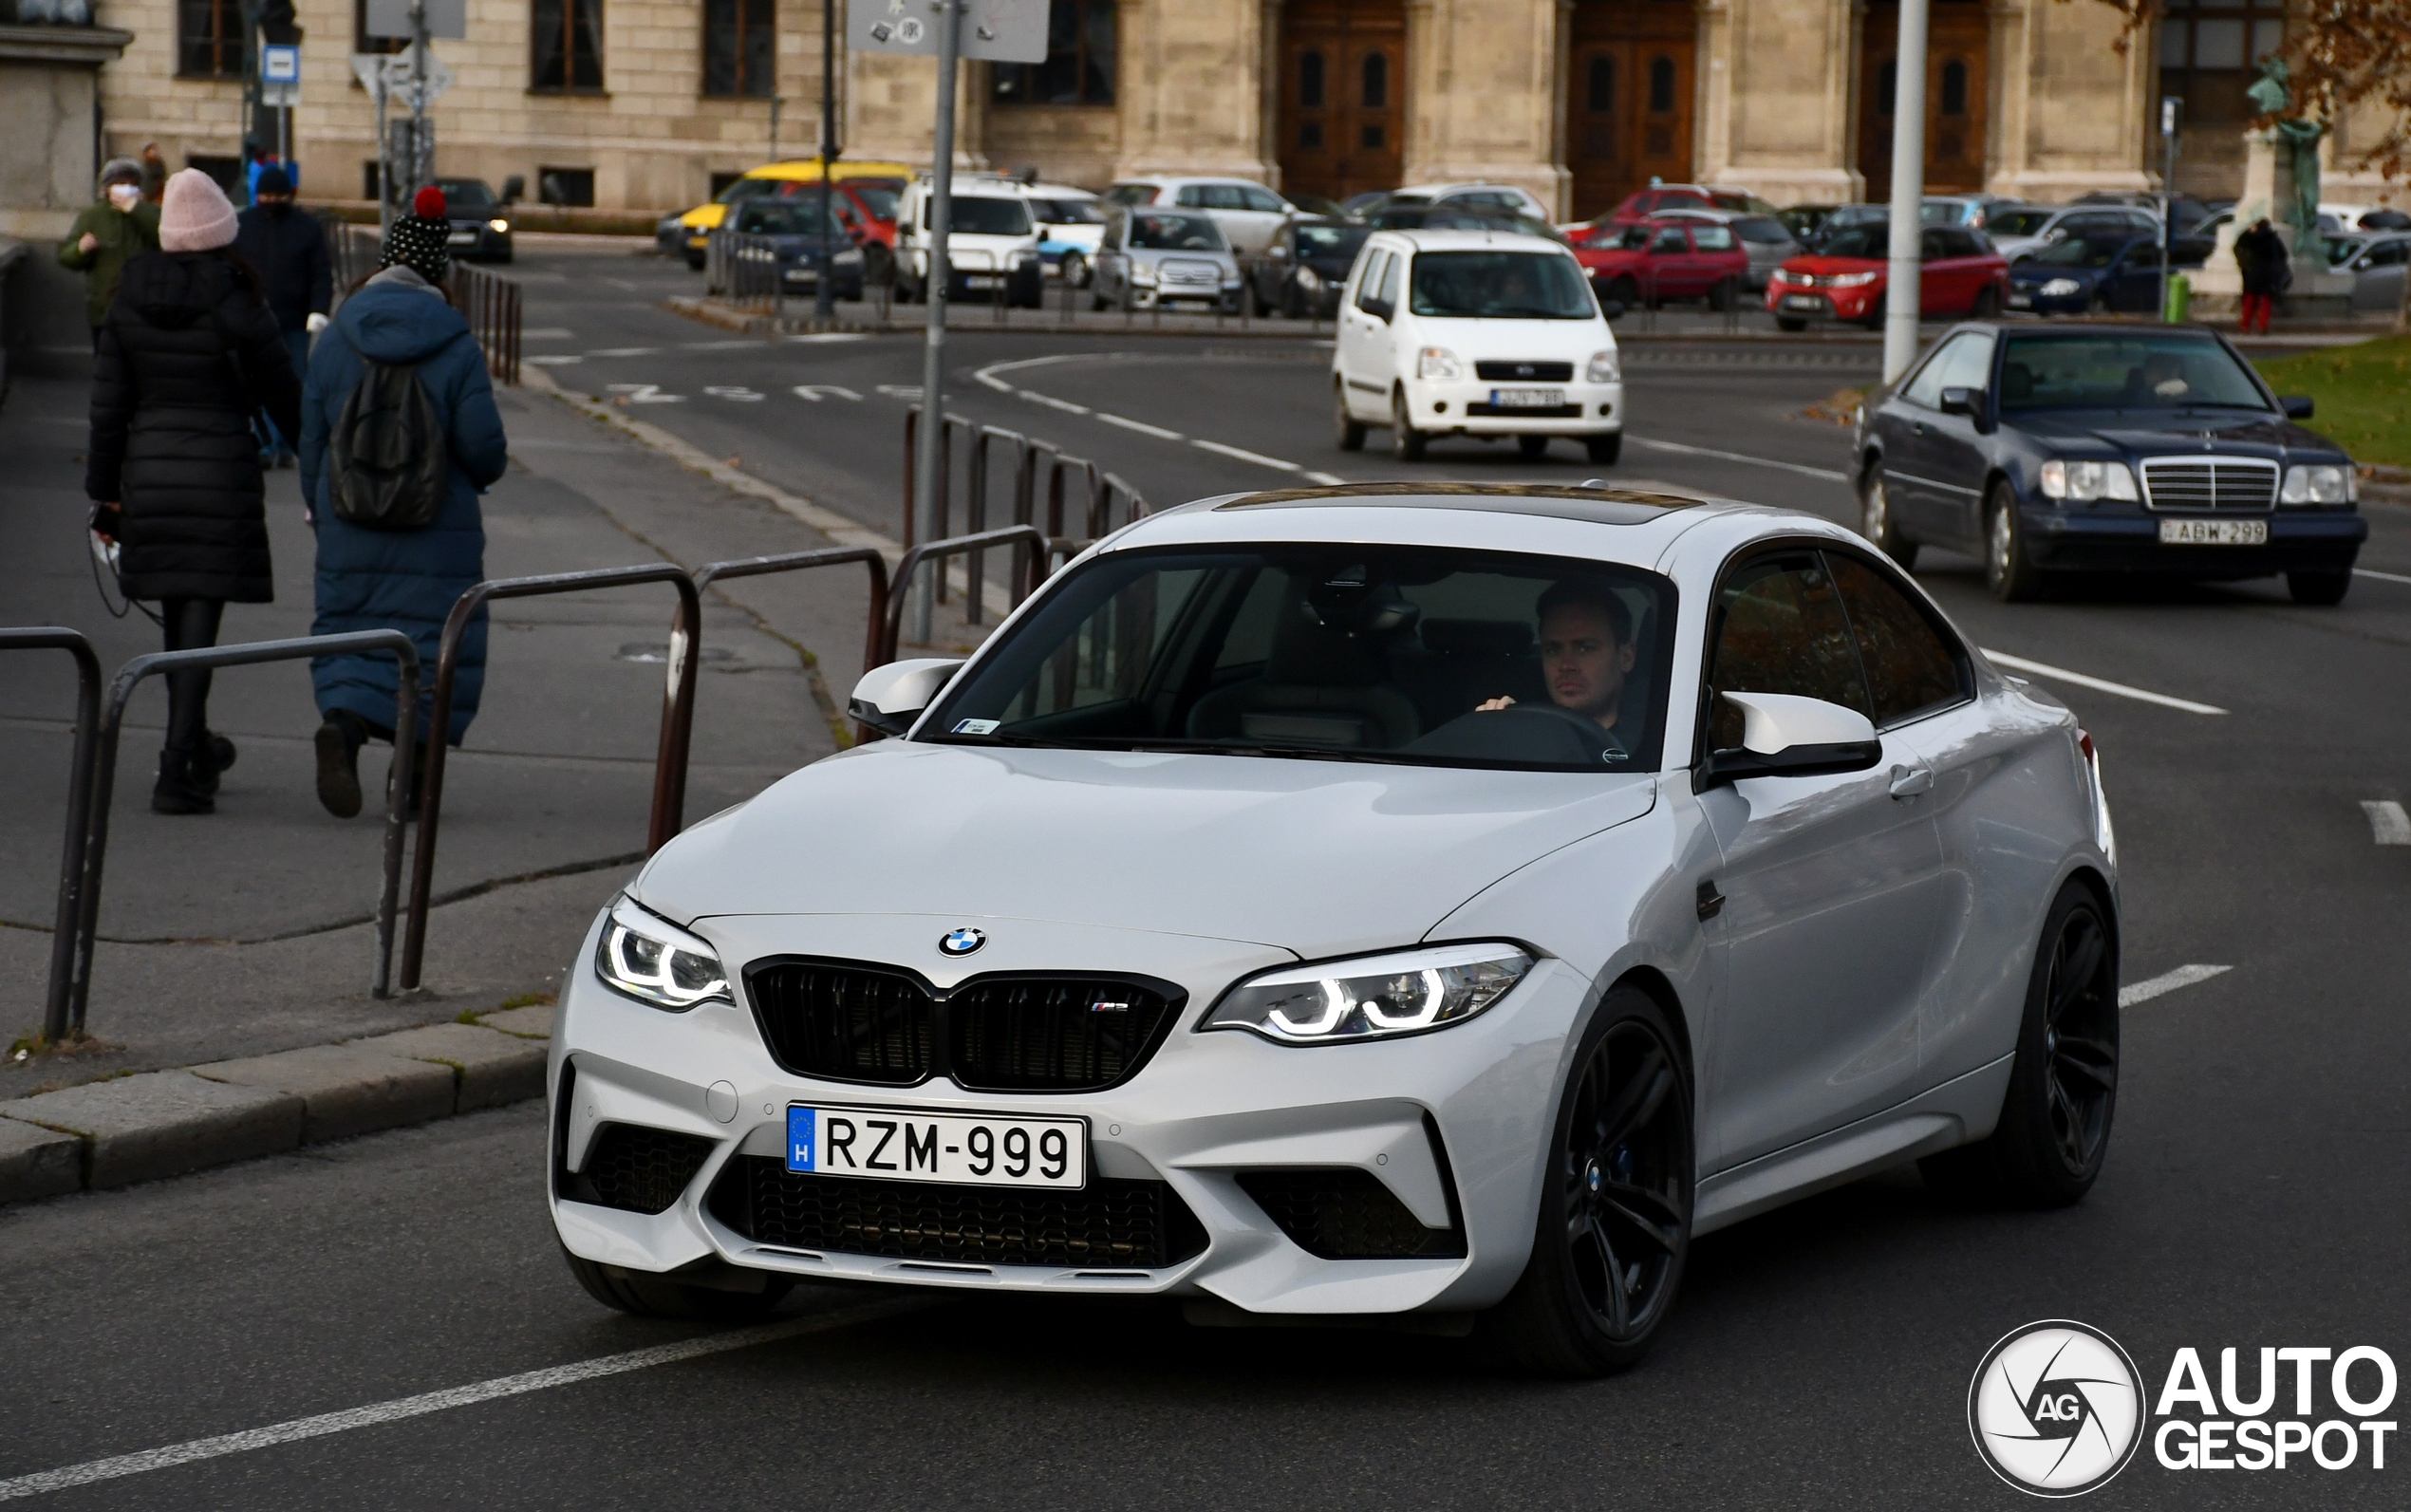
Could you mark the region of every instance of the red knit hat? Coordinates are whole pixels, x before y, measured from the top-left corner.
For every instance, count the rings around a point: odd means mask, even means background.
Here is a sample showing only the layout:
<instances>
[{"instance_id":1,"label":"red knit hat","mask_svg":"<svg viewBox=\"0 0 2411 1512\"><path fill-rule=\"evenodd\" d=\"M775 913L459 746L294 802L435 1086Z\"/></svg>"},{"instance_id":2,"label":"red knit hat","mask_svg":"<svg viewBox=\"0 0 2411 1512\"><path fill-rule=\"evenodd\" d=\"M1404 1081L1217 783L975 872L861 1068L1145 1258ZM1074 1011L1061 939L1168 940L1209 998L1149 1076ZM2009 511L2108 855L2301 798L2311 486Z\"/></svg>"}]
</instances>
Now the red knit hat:
<instances>
[{"instance_id":1,"label":"red knit hat","mask_svg":"<svg viewBox=\"0 0 2411 1512\"><path fill-rule=\"evenodd\" d=\"M413 213L419 216L433 219L440 219L446 215L447 206L445 197L439 187L429 185L419 190L412 201Z\"/></svg>"}]
</instances>

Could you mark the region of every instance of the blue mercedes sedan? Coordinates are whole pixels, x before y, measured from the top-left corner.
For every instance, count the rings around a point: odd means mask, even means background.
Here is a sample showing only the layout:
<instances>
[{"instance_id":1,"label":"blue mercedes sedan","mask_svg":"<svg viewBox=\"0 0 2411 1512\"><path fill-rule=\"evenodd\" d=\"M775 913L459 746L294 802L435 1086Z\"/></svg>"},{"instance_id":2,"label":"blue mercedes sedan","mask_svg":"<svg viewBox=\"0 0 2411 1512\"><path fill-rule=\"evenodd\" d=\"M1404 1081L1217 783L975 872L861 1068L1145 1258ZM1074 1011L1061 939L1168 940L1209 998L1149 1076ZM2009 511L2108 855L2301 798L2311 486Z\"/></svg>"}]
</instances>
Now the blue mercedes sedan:
<instances>
[{"instance_id":1,"label":"blue mercedes sedan","mask_svg":"<svg viewBox=\"0 0 2411 1512\"><path fill-rule=\"evenodd\" d=\"M2239 580L2283 574L2296 603L2331 606L2344 599L2367 525L2357 510L2357 472L2341 447L2294 422L2311 417L2308 398L2276 396L2223 336L2204 328L2078 325L2042 328L1974 322L1953 328L1896 385L1868 397L1853 438L1863 534L1906 567L1927 544L1980 554L1991 592L2005 602L2038 597L2061 578L2078 573L2138 572L2203 580Z\"/></svg>"},{"instance_id":2,"label":"blue mercedes sedan","mask_svg":"<svg viewBox=\"0 0 2411 1512\"><path fill-rule=\"evenodd\" d=\"M2070 239L2056 242L2010 265L2008 308L2046 315L2157 311L2162 299L2164 254L2155 234Z\"/></svg>"}]
</instances>

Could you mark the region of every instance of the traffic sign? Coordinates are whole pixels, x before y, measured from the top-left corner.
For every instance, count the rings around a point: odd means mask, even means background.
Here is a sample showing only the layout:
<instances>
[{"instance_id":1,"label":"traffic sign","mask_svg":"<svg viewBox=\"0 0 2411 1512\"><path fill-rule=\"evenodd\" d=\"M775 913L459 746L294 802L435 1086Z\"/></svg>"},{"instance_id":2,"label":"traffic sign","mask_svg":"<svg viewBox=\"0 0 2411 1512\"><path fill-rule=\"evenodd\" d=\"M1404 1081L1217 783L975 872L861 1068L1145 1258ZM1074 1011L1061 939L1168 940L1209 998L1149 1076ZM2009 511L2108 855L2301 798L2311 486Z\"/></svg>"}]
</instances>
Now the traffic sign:
<instances>
[{"instance_id":1,"label":"traffic sign","mask_svg":"<svg viewBox=\"0 0 2411 1512\"><path fill-rule=\"evenodd\" d=\"M412 0L366 0L364 31L370 37L409 39L414 36L411 19ZM466 33L466 0L424 0L424 17L429 37L464 40Z\"/></svg>"},{"instance_id":2,"label":"traffic sign","mask_svg":"<svg viewBox=\"0 0 2411 1512\"><path fill-rule=\"evenodd\" d=\"M259 54L261 82L268 84L298 84L301 75L301 49L297 45L262 45Z\"/></svg>"},{"instance_id":3,"label":"traffic sign","mask_svg":"<svg viewBox=\"0 0 2411 1512\"><path fill-rule=\"evenodd\" d=\"M382 84L389 97L407 108L415 108L417 102L417 79L412 66L413 54L407 51L390 54L352 53L351 65L363 87L373 91ZM455 71L432 51L427 54L428 81L425 98L429 103L448 90L456 81Z\"/></svg>"},{"instance_id":4,"label":"traffic sign","mask_svg":"<svg viewBox=\"0 0 2411 1512\"><path fill-rule=\"evenodd\" d=\"M1048 0L963 0L959 43L961 58L1026 64L1043 62L1047 52ZM850 45L864 50L935 56L939 50L938 22L943 13L934 0L867 0L848 7Z\"/></svg>"}]
</instances>

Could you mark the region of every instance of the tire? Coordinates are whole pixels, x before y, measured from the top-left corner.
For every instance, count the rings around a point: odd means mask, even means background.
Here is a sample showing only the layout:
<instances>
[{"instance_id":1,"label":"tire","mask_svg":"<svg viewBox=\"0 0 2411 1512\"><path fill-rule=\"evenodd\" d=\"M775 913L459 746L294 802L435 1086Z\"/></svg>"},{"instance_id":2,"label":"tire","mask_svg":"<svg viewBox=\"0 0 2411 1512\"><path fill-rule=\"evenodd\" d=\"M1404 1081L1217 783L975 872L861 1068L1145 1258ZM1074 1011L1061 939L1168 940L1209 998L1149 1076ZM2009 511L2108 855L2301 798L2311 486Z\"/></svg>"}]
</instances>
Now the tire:
<instances>
[{"instance_id":1,"label":"tire","mask_svg":"<svg viewBox=\"0 0 2411 1512\"><path fill-rule=\"evenodd\" d=\"M1478 1321L1480 1335L1505 1360L1533 1374L1585 1378L1619 1372L1641 1362L1673 1305L1688 1251L1694 1179L1690 1074L1666 1014L1649 994L1620 986L1603 998L1582 1036L1553 1120L1531 1260L1508 1297Z\"/></svg>"},{"instance_id":2,"label":"tire","mask_svg":"<svg viewBox=\"0 0 2411 1512\"><path fill-rule=\"evenodd\" d=\"M1791 333L1805 331L1808 324L1805 320L1794 317L1776 316L1776 324L1780 331Z\"/></svg>"},{"instance_id":3,"label":"tire","mask_svg":"<svg viewBox=\"0 0 2411 1512\"><path fill-rule=\"evenodd\" d=\"M563 1247L561 1252L572 1275L592 1298L609 1308L638 1316L729 1322L754 1321L773 1314L794 1284L784 1278L768 1278L760 1292L740 1292L678 1283L655 1275L603 1264L577 1257Z\"/></svg>"},{"instance_id":4,"label":"tire","mask_svg":"<svg viewBox=\"0 0 2411 1512\"><path fill-rule=\"evenodd\" d=\"M1610 285L1606 297L1619 302L1627 309L1638 308L1640 304L1640 293L1637 284L1630 276L1619 276Z\"/></svg>"},{"instance_id":5,"label":"tire","mask_svg":"<svg viewBox=\"0 0 2411 1512\"><path fill-rule=\"evenodd\" d=\"M1972 318L1986 320L1997 318L2001 312L2002 303L2000 291L1996 286L1987 285L1977 295L1972 308Z\"/></svg>"},{"instance_id":6,"label":"tire","mask_svg":"<svg viewBox=\"0 0 2411 1512\"><path fill-rule=\"evenodd\" d=\"M1393 390L1392 403L1391 441L1392 458L1402 462L1421 461L1424 457L1429 444L1427 436L1412 425L1409 405L1402 388Z\"/></svg>"},{"instance_id":7,"label":"tire","mask_svg":"<svg viewBox=\"0 0 2411 1512\"><path fill-rule=\"evenodd\" d=\"M1525 435L1517 437L1518 451L1522 457L1528 459L1540 459L1546 456L1551 439L1542 435Z\"/></svg>"},{"instance_id":8,"label":"tire","mask_svg":"<svg viewBox=\"0 0 2411 1512\"><path fill-rule=\"evenodd\" d=\"M2303 570L2289 571L2286 575L2290 594L2296 604L2315 607L2331 607L2341 603L2346 595L2351 583L2351 571L2349 568L2339 569Z\"/></svg>"},{"instance_id":9,"label":"tire","mask_svg":"<svg viewBox=\"0 0 2411 1512\"><path fill-rule=\"evenodd\" d=\"M2105 1156L2115 1107L2119 1063L2118 943L2114 925L2095 892L2081 880L2065 884L2047 917L2030 977L2010 1077L1999 1122L1987 1139L1919 1161L1928 1185L1954 1197L2010 1206L2057 1208L2080 1201L2094 1184Z\"/></svg>"},{"instance_id":10,"label":"tire","mask_svg":"<svg viewBox=\"0 0 2411 1512\"><path fill-rule=\"evenodd\" d=\"M1109 307L1109 302L1100 286L1093 282L1091 288L1091 312L1105 312Z\"/></svg>"},{"instance_id":11,"label":"tire","mask_svg":"<svg viewBox=\"0 0 2411 1512\"><path fill-rule=\"evenodd\" d=\"M1585 438L1587 458L1593 464L1605 466L1616 465L1620 458L1622 435L1621 431L1602 436L1596 435Z\"/></svg>"},{"instance_id":12,"label":"tire","mask_svg":"<svg viewBox=\"0 0 2411 1512\"><path fill-rule=\"evenodd\" d=\"M1996 600L2006 603L2028 601L2041 596L2047 576L2032 565L2023 534L2023 527L2013 492L2006 482L1996 482L1988 495L1985 520L1985 564L1987 587Z\"/></svg>"},{"instance_id":13,"label":"tire","mask_svg":"<svg viewBox=\"0 0 2411 1512\"><path fill-rule=\"evenodd\" d=\"M690 271L699 272L703 271L706 265L706 254L689 250L683 255L685 264Z\"/></svg>"},{"instance_id":14,"label":"tire","mask_svg":"<svg viewBox=\"0 0 2411 1512\"><path fill-rule=\"evenodd\" d=\"M896 276L895 260L891 250L883 243L871 239L864 245L864 277L867 285L893 284Z\"/></svg>"},{"instance_id":15,"label":"tire","mask_svg":"<svg viewBox=\"0 0 2411 1512\"><path fill-rule=\"evenodd\" d=\"M1368 427L1351 416L1346 403L1344 388L1340 383L1335 383L1333 392L1333 433L1335 444L1343 452L1360 452L1364 447Z\"/></svg>"},{"instance_id":16,"label":"tire","mask_svg":"<svg viewBox=\"0 0 2411 1512\"><path fill-rule=\"evenodd\" d=\"M1707 297L1708 308L1719 312L1729 310L1735 303L1736 291L1734 280L1729 277L1720 280L1710 289Z\"/></svg>"},{"instance_id":17,"label":"tire","mask_svg":"<svg viewBox=\"0 0 2411 1512\"><path fill-rule=\"evenodd\" d=\"M1860 533L1905 569L1914 569L1919 544L1903 538L1889 507L1888 489L1879 464L1869 464L1860 489L1861 512Z\"/></svg>"},{"instance_id":18,"label":"tire","mask_svg":"<svg viewBox=\"0 0 2411 1512\"><path fill-rule=\"evenodd\" d=\"M1887 316L1887 300L1880 298L1870 307L1859 323L1862 328L1880 332L1884 327Z\"/></svg>"}]
</instances>

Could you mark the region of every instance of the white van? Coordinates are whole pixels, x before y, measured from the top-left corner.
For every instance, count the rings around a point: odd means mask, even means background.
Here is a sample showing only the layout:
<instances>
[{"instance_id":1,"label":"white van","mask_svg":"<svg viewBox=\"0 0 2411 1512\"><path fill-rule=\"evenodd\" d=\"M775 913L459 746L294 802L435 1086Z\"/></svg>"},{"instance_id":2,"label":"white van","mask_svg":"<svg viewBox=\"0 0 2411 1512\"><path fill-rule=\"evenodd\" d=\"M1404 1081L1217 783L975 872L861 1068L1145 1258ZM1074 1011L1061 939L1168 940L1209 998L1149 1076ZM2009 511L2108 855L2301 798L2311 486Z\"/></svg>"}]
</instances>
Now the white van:
<instances>
[{"instance_id":1,"label":"white van","mask_svg":"<svg viewBox=\"0 0 2411 1512\"><path fill-rule=\"evenodd\" d=\"M1333 368L1335 442L1343 450L1361 450L1368 426L1386 426L1398 460L1420 460L1429 442L1448 437L1516 438L1524 456L1539 457L1558 436L1581 441L1592 463L1612 464L1620 457L1623 400L1617 346L1581 267L1564 246L1538 236L1488 231L1383 231L1367 239L1342 293Z\"/></svg>"},{"instance_id":2,"label":"white van","mask_svg":"<svg viewBox=\"0 0 2411 1512\"><path fill-rule=\"evenodd\" d=\"M951 191L948 255L951 271L949 298L962 299L976 294L1027 308L1039 308L1043 298L1042 233L1020 184L983 176L957 177ZM929 180L920 177L905 189L897 211L895 299L900 302L925 300L930 253L927 214L930 196Z\"/></svg>"}]
</instances>

